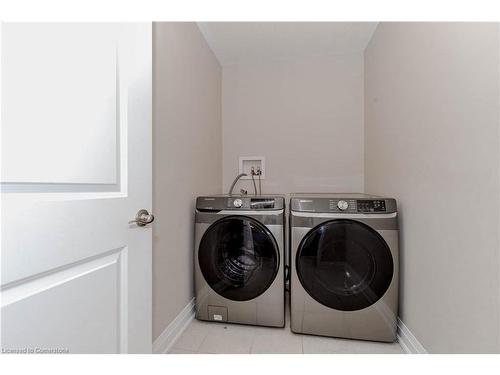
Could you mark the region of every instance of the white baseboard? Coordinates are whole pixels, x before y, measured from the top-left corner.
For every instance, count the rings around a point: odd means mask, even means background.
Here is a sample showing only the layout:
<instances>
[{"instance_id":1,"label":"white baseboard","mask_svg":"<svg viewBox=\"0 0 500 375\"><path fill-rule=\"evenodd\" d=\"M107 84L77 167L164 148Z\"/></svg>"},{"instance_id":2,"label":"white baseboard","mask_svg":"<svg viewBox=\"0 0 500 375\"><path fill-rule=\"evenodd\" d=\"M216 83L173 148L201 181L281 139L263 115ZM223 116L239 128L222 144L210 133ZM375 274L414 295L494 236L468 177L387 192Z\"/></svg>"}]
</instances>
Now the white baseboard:
<instances>
[{"instance_id":1,"label":"white baseboard","mask_svg":"<svg viewBox=\"0 0 500 375\"><path fill-rule=\"evenodd\" d=\"M168 352L175 342L193 319L195 315L195 298L193 298L183 309L171 323L167 327L153 343L153 354L164 354Z\"/></svg>"},{"instance_id":2,"label":"white baseboard","mask_svg":"<svg viewBox=\"0 0 500 375\"><path fill-rule=\"evenodd\" d=\"M398 328L397 335L398 341L405 352L409 354L427 354L428 352L399 317L398 318L398 324L397 322Z\"/></svg>"}]
</instances>

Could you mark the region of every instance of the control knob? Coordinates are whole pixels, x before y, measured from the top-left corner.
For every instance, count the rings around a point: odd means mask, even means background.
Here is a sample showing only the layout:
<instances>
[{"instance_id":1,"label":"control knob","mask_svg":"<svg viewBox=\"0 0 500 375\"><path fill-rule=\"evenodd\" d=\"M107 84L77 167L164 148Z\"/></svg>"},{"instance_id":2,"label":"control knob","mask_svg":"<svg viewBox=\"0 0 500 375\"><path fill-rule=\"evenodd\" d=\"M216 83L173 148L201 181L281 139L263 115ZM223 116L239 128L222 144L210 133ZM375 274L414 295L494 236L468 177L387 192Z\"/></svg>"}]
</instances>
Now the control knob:
<instances>
[{"instance_id":1,"label":"control knob","mask_svg":"<svg viewBox=\"0 0 500 375\"><path fill-rule=\"evenodd\" d=\"M238 199L240 198L236 199L233 202L234 207L238 208L242 207L243 203L242 199Z\"/></svg>"},{"instance_id":2,"label":"control knob","mask_svg":"<svg viewBox=\"0 0 500 375\"><path fill-rule=\"evenodd\" d=\"M343 200L339 200L337 206L341 211L343 211L349 208L347 207L349 206L347 201Z\"/></svg>"}]
</instances>

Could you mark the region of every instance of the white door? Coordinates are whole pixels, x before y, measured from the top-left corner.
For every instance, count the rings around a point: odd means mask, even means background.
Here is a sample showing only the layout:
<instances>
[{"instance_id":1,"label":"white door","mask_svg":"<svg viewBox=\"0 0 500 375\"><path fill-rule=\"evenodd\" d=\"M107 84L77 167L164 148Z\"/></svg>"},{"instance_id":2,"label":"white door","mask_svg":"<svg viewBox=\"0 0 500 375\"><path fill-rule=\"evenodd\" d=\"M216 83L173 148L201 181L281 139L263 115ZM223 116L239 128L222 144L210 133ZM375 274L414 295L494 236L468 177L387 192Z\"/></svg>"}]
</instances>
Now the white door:
<instances>
[{"instance_id":1,"label":"white door","mask_svg":"<svg viewBox=\"0 0 500 375\"><path fill-rule=\"evenodd\" d=\"M3 351L49 351L79 353L151 352L151 225L141 226L129 222L140 209L152 210L151 114L152 24L3 24L2 30L1 227L1 346Z\"/></svg>"}]
</instances>

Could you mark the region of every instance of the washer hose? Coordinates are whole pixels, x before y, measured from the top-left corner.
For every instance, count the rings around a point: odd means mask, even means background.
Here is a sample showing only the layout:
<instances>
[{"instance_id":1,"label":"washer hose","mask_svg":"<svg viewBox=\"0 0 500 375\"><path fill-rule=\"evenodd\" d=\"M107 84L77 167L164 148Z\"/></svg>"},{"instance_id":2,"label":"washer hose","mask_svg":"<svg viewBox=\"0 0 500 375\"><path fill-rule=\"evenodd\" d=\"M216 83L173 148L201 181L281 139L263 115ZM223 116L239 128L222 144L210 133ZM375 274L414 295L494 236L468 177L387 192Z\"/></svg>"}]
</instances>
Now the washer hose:
<instances>
[{"instance_id":1,"label":"washer hose","mask_svg":"<svg viewBox=\"0 0 500 375\"><path fill-rule=\"evenodd\" d=\"M232 196L232 194L234 187L239 179L244 176L248 176L247 175L246 173L242 173L238 175L234 180L229 190L228 196Z\"/></svg>"},{"instance_id":2,"label":"washer hose","mask_svg":"<svg viewBox=\"0 0 500 375\"><path fill-rule=\"evenodd\" d=\"M254 174L252 171L251 176L251 178L253 183L254 189L254 195L257 196L257 190L256 183L254 178Z\"/></svg>"}]
</instances>

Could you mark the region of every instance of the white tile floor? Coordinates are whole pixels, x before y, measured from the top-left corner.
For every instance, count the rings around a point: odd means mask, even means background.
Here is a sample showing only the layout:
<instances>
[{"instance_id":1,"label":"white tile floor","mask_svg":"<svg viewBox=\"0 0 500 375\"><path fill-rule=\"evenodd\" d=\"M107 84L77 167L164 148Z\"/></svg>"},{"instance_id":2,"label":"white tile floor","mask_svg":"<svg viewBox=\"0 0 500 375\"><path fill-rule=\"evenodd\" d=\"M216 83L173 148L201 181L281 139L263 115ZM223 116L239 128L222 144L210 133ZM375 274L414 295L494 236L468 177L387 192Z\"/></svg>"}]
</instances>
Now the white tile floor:
<instances>
[{"instance_id":1,"label":"white tile floor","mask_svg":"<svg viewBox=\"0 0 500 375\"><path fill-rule=\"evenodd\" d=\"M382 343L302 335L291 333L289 326L289 315L288 313L286 328L272 328L205 322L196 320L192 321L170 350L170 354L296 354L358 354L402 354L403 350L398 343Z\"/></svg>"}]
</instances>

